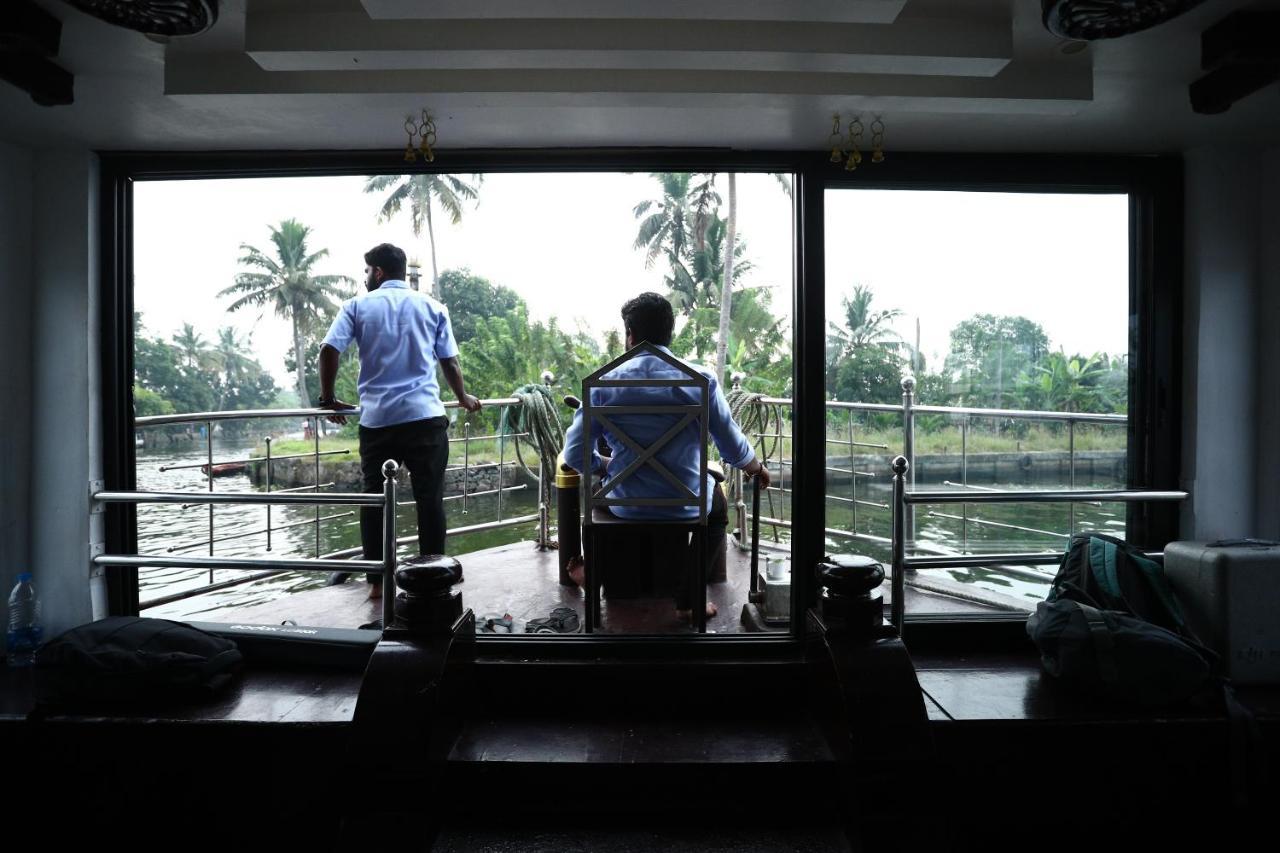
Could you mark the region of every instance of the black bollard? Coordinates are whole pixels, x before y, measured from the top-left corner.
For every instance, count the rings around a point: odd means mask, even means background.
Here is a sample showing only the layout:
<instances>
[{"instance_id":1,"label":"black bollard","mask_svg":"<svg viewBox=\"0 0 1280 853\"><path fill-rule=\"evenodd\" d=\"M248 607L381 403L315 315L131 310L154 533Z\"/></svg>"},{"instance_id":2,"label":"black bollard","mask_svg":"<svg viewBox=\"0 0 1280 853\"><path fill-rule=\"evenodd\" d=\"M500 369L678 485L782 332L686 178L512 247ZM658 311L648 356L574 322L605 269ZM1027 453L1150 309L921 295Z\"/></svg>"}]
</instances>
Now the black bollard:
<instances>
[{"instance_id":1,"label":"black bollard","mask_svg":"<svg viewBox=\"0 0 1280 853\"><path fill-rule=\"evenodd\" d=\"M860 555L830 555L818 564L818 582L825 589L820 601L820 613L829 631L841 631L873 638L884 636L883 596L873 593L885 578L884 567L872 558Z\"/></svg>"},{"instance_id":2,"label":"black bollard","mask_svg":"<svg viewBox=\"0 0 1280 853\"><path fill-rule=\"evenodd\" d=\"M395 572L395 582L399 590L394 605L396 626L416 633L448 633L463 613L461 592L452 588L462 577L462 565L454 558L443 555L421 555L401 562Z\"/></svg>"}]
</instances>

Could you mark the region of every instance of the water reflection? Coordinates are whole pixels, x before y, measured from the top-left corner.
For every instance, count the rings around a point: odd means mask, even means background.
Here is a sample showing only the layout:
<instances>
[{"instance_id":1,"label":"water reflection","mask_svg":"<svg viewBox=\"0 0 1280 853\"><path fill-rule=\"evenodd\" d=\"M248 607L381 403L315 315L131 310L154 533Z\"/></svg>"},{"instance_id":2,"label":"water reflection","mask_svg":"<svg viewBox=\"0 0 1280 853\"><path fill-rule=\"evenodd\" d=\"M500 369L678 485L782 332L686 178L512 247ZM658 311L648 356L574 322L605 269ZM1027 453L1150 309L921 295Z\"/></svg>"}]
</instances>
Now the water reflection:
<instances>
[{"instance_id":1,"label":"water reflection","mask_svg":"<svg viewBox=\"0 0 1280 853\"><path fill-rule=\"evenodd\" d=\"M321 507L320 517L342 516L321 522L318 549L313 507L271 507L271 549L267 549L267 507L248 505L214 506L215 541L212 553L217 556L267 556L285 558L305 558L360 546L357 509L342 507ZM209 556L209 507L174 504L138 506L138 552L171 556ZM147 609L146 615L164 618L201 618L222 609L265 603L291 593L324 586L324 573L289 572ZM206 491L210 483L197 467L160 471L160 467L205 463L207 454L203 443L175 449L138 451L136 474L139 491ZM139 569L140 601L146 601L245 576L243 570ZM449 537L449 552L459 554L534 538L536 524L528 524ZM449 527L454 528L496 519L496 495L468 498L465 512L459 500L445 502ZM526 489L502 494L503 518L536 513L536 490ZM213 457L217 460L248 458L255 445L252 440L228 441L215 438ZM214 478L214 491L254 491L246 472ZM411 505L397 512L397 536L416 534L416 516Z\"/></svg>"}]
</instances>

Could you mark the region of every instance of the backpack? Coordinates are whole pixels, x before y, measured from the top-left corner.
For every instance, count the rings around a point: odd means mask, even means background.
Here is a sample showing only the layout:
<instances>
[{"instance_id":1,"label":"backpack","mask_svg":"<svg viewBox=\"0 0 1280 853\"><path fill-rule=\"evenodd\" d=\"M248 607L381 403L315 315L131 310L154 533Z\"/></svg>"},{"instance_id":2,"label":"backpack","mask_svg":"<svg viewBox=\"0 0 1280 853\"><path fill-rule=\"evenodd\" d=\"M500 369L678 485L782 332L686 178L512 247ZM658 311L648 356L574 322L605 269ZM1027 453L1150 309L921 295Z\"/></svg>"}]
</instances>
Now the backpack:
<instances>
[{"instance_id":1,"label":"backpack","mask_svg":"<svg viewBox=\"0 0 1280 853\"><path fill-rule=\"evenodd\" d=\"M111 617L71 629L38 649L34 662L34 685L38 705L62 705L84 703L115 703L172 699L201 699L210 697L229 684L239 672L244 658L234 642L177 622L151 618Z\"/></svg>"},{"instance_id":2,"label":"backpack","mask_svg":"<svg viewBox=\"0 0 1280 853\"><path fill-rule=\"evenodd\" d=\"M1027 622L1027 632L1040 651L1043 669L1062 682L1087 692L1147 707L1166 707L1181 704L1209 687L1219 685L1217 655L1202 645L1186 627L1179 603L1164 574L1162 565L1121 540L1095 533L1075 535L1061 561L1049 595Z\"/></svg>"}]
</instances>

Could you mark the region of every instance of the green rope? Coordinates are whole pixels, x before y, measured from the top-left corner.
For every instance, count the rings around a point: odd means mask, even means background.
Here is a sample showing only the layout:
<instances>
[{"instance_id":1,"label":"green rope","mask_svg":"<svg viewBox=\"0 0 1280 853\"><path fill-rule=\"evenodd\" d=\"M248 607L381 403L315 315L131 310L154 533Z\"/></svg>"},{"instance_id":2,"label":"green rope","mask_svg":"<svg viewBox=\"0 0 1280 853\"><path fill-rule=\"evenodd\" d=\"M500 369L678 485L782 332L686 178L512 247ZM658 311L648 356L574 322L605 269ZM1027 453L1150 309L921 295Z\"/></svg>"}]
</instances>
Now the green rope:
<instances>
[{"instance_id":1,"label":"green rope","mask_svg":"<svg viewBox=\"0 0 1280 853\"><path fill-rule=\"evenodd\" d=\"M557 405L552 395L552 390L548 385L530 384L516 388L512 396L520 400L521 405L517 407L508 407L503 410L498 431L504 435L527 433L525 440L537 453L541 488L539 501L548 507L549 511L552 506L552 493L556 472L556 461L564 443L564 428L560 422ZM528 470L520 451L520 438L515 438L516 455L522 465Z\"/></svg>"},{"instance_id":2,"label":"green rope","mask_svg":"<svg viewBox=\"0 0 1280 853\"><path fill-rule=\"evenodd\" d=\"M752 432L761 434L755 443L759 451L760 461L767 466L770 459L775 453L780 453L780 440L776 437L781 431L782 412L780 407L770 406L761 402L765 395L761 393L749 392L739 387L729 389L725 396L733 419L748 437ZM729 486L727 498L732 505L739 501L737 477L725 477ZM768 513L772 516L774 511L772 490L764 493L769 505ZM776 425L774 430L768 429L772 410ZM778 528L773 525L773 540L779 541Z\"/></svg>"},{"instance_id":3,"label":"green rope","mask_svg":"<svg viewBox=\"0 0 1280 853\"><path fill-rule=\"evenodd\" d=\"M756 433L765 434L770 416L770 407L760 402L765 395L747 391L739 387L729 389L725 396L729 406L731 417L748 437L748 442L758 444L762 463L767 463L770 455L777 448L766 449L765 438L761 437L755 442L751 442L750 435ZM726 477L729 487L729 502L737 502L737 477Z\"/></svg>"}]
</instances>

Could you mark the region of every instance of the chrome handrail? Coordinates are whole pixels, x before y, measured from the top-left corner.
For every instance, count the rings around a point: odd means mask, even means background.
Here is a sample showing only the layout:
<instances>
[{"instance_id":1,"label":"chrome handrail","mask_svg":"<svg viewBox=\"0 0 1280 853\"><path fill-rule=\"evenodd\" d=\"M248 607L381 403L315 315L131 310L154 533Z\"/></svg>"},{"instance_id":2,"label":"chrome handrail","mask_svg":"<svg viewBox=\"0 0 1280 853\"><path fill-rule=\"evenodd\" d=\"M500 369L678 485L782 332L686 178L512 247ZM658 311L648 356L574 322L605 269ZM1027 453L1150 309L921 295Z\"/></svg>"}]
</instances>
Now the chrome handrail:
<instances>
[{"instance_id":1,"label":"chrome handrail","mask_svg":"<svg viewBox=\"0 0 1280 853\"><path fill-rule=\"evenodd\" d=\"M1189 495L1186 491L1129 489L1119 490L993 490L974 493L963 491L907 491L905 479L911 465L904 455L893 459L893 518L891 572L891 622L901 635L903 630L905 613L905 577L908 570L961 568L994 566L1006 563L1028 565L1045 565L1060 562L1062 553L1043 552L991 554L934 555L907 557L905 551L910 529L905 521L908 507L921 504L956 503L1068 503L1102 501L1127 503L1150 502L1173 502L1185 500Z\"/></svg>"},{"instance_id":2,"label":"chrome handrail","mask_svg":"<svg viewBox=\"0 0 1280 853\"><path fill-rule=\"evenodd\" d=\"M971 422L975 419L1028 420L1066 424L1068 432L1068 478L1071 490L1075 489L1077 461L1076 424L1118 426L1128 423L1127 415L1120 414L922 405L915 403L915 380L908 375L902 380L903 402L899 404L826 401L826 410L847 412L847 434L838 437L828 434L824 443L847 449L852 461L855 446L888 452L888 445L855 440L853 425L855 412L900 415L902 419L902 452L912 466L915 462L915 417L920 414L951 416L960 420L961 487L968 488L969 436ZM784 469L794 465L787 457L785 443L793 437L781 427L783 418L779 414L776 427L749 433L763 462ZM869 506L889 510L891 506L862 500L859 496L859 471L848 477L848 497L828 494L827 498L845 504L850 510L851 530L832 534L837 536L858 530L857 506ZM980 501L956 500L961 505L961 540L967 549L969 525L997 526L1001 523L970 517L968 504ZM745 501L745 491L739 487L735 508L738 530L745 530L751 516ZM757 401L763 405L777 408L793 406L793 398L765 396ZM762 521L775 529L786 528L784 506ZM905 508L904 523L914 532L914 503ZM1075 500L1070 503L1069 531L1061 535L1070 536L1075 529ZM789 493L782 477L768 492ZM849 474L849 470L827 464L824 469L829 473ZM765 444L777 445L777 458L770 459ZM740 388L743 376L734 376L735 387Z\"/></svg>"},{"instance_id":3,"label":"chrome handrail","mask_svg":"<svg viewBox=\"0 0 1280 853\"><path fill-rule=\"evenodd\" d=\"M213 477L209 477L209 493L99 493L104 502L129 500L131 495L172 495L161 500L138 501L149 503L183 503L187 505L209 505L209 527L207 537L196 542L187 542L174 547L180 549L209 546L209 558L213 557L215 543L265 532L270 552L272 532L300 526L298 522L282 525L272 525L271 509L275 504L315 505L315 518L307 522L315 527L314 560L335 560L334 555L320 555L320 524L324 521L345 517L351 513L321 516L322 505L360 504L335 498L333 493L319 494L322 488L332 487L332 483L320 483L320 457L348 454L348 450L320 451L320 420L338 414L357 418L362 411L358 408L337 412L327 409L304 409L238 410L137 417L134 424L137 429L186 424L205 426L206 462L165 466L161 470L208 467L210 476L214 467L221 464L266 464L266 493L221 493L213 500ZM262 457L220 461L213 458L213 425L218 422L261 419L304 419L310 421L315 443L315 449L309 453L271 456L271 436L266 437L267 453ZM216 535L213 505L236 503L266 505L267 525L265 529L222 536ZM282 460L314 458L316 480L314 484L273 493L271 487L273 464ZM529 433L495 433L490 435L450 438L449 443L463 443L465 449L473 441L498 440L501 462L469 465L469 453L465 453L468 465L448 466L452 471L462 467L465 478L473 468L517 466L520 462L506 459L505 444ZM549 541L548 518L543 516L525 516L503 519L499 508L498 521L467 525L445 532L449 535L520 525L533 521L540 523L539 541ZM181 593L142 603L142 608L198 595L212 589L255 580L286 568L276 559L267 568L273 570L235 581L215 583L211 565L208 584ZM526 489L525 485L503 486L500 473L498 488L470 493L468 481L464 480L463 506L471 498ZM498 407L523 405L518 397L482 399L483 406ZM278 500L276 495L305 489L312 489L314 495L296 495L302 500ZM186 567L205 567L197 558L182 558ZM341 569L361 568L361 561L343 561ZM455 399L442 403L447 410L460 406ZM398 544L412 544L418 538L410 535ZM347 550L358 555L360 548Z\"/></svg>"},{"instance_id":4,"label":"chrome handrail","mask_svg":"<svg viewBox=\"0 0 1280 853\"><path fill-rule=\"evenodd\" d=\"M291 571L331 571L337 569L364 569L382 572L385 594L383 598L383 627L388 627L394 623L394 572L397 564L396 541L396 476L399 466L394 460L386 460L382 467L384 482L382 494L366 493L332 493L321 495L254 493L191 493L124 491L100 491L93 494L93 501L101 503L170 503L235 504L242 503L312 505L326 504L341 505L381 506L383 510L383 557L382 561L360 560L337 560L318 558L307 560L219 557L172 557L142 554L96 555L91 562L104 567L208 568L211 576L215 569Z\"/></svg>"}]
</instances>

